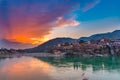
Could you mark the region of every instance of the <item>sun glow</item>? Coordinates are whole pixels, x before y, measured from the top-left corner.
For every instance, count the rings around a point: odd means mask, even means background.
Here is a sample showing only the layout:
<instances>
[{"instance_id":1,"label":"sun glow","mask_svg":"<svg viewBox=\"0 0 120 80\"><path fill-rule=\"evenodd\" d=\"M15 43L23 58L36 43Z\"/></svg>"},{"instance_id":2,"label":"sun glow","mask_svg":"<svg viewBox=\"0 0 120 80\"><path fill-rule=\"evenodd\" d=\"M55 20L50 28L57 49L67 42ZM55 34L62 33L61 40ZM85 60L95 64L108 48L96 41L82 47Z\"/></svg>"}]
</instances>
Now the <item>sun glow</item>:
<instances>
[{"instance_id":1,"label":"sun glow","mask_svg":"<svg viewBox=\"0 0 120 80\"><path fill-rule=\"evenodd\" d=\"M43 38L30 38L30 39L32 42L32 44L40 44L44 42L49 40L49 39L45 37Z\"/></svg>"}]
</instances>

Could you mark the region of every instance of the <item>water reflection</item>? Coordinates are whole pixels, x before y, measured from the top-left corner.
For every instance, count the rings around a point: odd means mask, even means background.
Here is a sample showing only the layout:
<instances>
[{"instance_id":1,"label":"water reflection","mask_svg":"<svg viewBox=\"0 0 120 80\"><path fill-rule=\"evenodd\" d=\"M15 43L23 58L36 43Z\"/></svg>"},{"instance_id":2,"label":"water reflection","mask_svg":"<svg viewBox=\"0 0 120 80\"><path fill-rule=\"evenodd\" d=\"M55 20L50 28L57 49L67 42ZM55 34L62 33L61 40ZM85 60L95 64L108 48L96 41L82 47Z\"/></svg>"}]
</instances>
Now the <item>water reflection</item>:
<instances>
[{"instance_id":1,"label":"water reflection","mask_svg":"<svg viewBox=\"0 0 120 80\"><path fill-rule=\"evenodd\" d=\"M64 57L62 58L39 58L42 60L48 62L53 65L56 66L59 72L59 74L62 73L64 73L64 75L61 75L65 78L64 79L62 78L61 80L83 80L83 78L87 78L89 80L120 80L120 58L118 57L106 57L108 58L104 57L106 58L102 57L104 58L100 57L90 57L86 58L80 57ZM63 72L61 71L64 70Z\"/></svg>"},{"instance_id":2,"label":"water reflection","mask_svg":"<svg viewBox=\"0 0 120 80\"><path fill-rule=\"evenodd\" d=\"M93 57L86 58L80 57L64 57L58 58L60 57L42 58L41 56L41 58L23 57L19 58L14 58L8 59L10 58L4 59L0 59L0 80L82 80L87 77L88 79L89 80L120 80L120 58L118 57L111 57L107 58Z\"/></svg>"},{"instance_id":3,"label":"water reflection","mask_svg":"<svg viewBox=\"0 0 120 80\"><path fill-rule=\"evenodd\" d=\"M23 58L17 58L9 59L1 60L0 63L0 80L53 80L50 74L47 73L49 72L54 73L51 71L54 71L52 66L46 62L44 62L40 60L33 58L25 57L21 57Z\"/></svg>"},{"instance_id":4,"label":"water reflection","mask_svg":"<svg viewBox=\"0 0 120 80\"><path fill-rule=\"evenodd\" d=\"M120 70L120 57L104 57L106 58L102 57L86 57L88 58L82 57L65 57L61 58L38 58L44 61L48 62L53 65L59 67L74 67L72 68L77 69L82 68L82 70L86 70L88 67L92 67L93 71L102 70L109 70L107 71L112 70L116 70L114 69Z\"/></svg>"}]
</instances>

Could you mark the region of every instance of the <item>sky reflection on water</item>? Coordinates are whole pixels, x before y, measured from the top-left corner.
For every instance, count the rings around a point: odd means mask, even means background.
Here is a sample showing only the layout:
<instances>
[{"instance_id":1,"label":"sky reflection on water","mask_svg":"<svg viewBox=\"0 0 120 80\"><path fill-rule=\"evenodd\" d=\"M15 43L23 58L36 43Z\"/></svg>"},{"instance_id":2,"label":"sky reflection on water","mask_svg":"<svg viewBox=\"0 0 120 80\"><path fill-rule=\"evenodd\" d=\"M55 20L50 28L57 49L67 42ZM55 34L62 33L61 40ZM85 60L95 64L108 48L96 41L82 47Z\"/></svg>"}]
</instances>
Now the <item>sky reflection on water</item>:
<instances>
[{"instance_id":1,"label":"sky reflection on water","mask_svg":"<svg viewBox=\"0 0 120 80\"><path fill-rule=\"evenodd\" d=\"M4 59L0 59L0 80L82 80L83 78L87 78L90 80L120 80L120 58L116 57L106 58L90 58L72 57L54 58L38 58L26 57L23 57L19 58L14 58L8 59L10 58Z\"/></svg>"},{"instance_id":2,"label":"sky reflection on water","mask_svg":"<svg viewBox=\"0 0 120 80\"><path fill-rule=\"evenodd\" d=\"M47 72L53 73L51 72L55 70L52 69L52 66L46 62L44 62L35 58L23 57L21 58L17 58L9 59L1 60L0 63L0 80L53 80L51 76L50 78L50 74Z\"/></svg>"}]
</instances>

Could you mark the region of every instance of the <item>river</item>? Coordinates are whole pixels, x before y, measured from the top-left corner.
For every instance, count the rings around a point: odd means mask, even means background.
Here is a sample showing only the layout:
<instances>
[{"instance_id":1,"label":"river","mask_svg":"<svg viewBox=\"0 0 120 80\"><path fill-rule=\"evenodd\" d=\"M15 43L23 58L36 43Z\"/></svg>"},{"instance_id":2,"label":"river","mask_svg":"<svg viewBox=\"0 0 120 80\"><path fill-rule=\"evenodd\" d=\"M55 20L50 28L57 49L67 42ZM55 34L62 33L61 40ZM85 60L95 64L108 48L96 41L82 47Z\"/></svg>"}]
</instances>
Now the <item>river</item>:
<instances>
[{"instance_id":1,"label":"river","mask_svg":"<svg viewBox=\"0 0 120 80\"><path fill-rule=\"evenodd\" d=\"M22 57L18 58L0 58L0 80L85 80L83 79L92 80L120 80L120 57L87 57L89 58L81 57L42 57L38 58L30 57Z\"/></svg>"}]
</instances>

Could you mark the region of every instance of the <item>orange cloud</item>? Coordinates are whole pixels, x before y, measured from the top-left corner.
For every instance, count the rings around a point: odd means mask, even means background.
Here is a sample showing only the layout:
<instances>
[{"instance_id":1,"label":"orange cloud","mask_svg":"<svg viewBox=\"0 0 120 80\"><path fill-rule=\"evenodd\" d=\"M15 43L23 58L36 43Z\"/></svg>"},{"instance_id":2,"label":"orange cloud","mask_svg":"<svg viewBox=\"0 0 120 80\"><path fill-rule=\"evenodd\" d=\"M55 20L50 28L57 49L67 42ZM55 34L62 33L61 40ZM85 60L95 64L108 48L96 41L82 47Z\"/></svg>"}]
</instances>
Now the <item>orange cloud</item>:
<instances>
[{"instance_id":1,"label":"orange cloud","mask_svg":"<svg viewBox=\"0 0 120 80\"><path fill-rule=\"evenodd\" d=\"M52 31L53 28L58 27L74 26L80 25L78 24L80 23L72 19L65 19L59 17L60 15L63 15L63 13L55 15L52 15L52 13L53 12L49 12L51 15L48 15L46 12L44 15L39 13L38 11L34 11L37 13L31 14L33 13L29 13L29 14L24 11L26 11L26 7L24 6L20 7L22 6L14 8L13 7L10 9L16 11L10 14L10 20L11 18L10 22L11 26L10 28L11 30L11 34L6 36L6 39L11 40L13 40L19 42L26 43L39 44L44 42L48 40L45 36L51 33L49 32ZM35 10L34 8L33 11ZM58 16L59 18L57 18Z\"/></svg>"},{"instance_id":2,"label":"orange cloud","mask_svg":"<svg viewBox=\"0 0 120 80\"><path fill-rule=\"evenodd\" d=\"M0 38L2 38L14 41L25 43L29 43L36 44L44 42L49 39L46 39L45 36L51 33L49 32L52 31L53 28L58 27L74 26L78 26L80 23L76 21L70 17L69 18L71 19L66 19L65 16L70 13L79 8L78 6L83 3L89 3L86 1L78 0L74 1L76 0L29 0L2 0L0 6L0 29L1 35L0 33ZM91 1L94 2L94 0ZM60 17L61 16L63 17Z\"/></svg>"}]
</instances>

